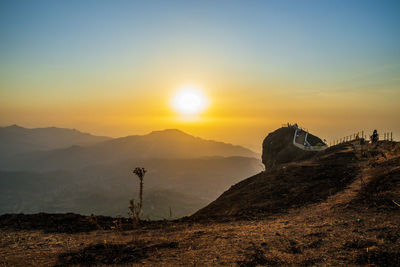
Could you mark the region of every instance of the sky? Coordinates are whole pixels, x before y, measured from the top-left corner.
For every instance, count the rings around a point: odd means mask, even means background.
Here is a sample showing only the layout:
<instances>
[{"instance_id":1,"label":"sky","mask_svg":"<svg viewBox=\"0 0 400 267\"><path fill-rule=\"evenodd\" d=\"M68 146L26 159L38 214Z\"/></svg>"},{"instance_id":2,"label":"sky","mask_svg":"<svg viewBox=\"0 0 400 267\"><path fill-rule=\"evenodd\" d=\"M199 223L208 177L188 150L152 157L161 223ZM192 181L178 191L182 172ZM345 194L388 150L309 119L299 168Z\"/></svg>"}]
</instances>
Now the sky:
<instances>
[{"instance_id":1,"label":"sky","mask_svg":"<svg viewBox=\"0 0 400 267\"><path fill-rule=\"evenodd\" d=\"M339 1L254 1L187 1L121 1L82 0L78 1L16 1L1 0L0 5L0 126L15 124L30 128L52 126L74 128L95 134L116 137L144 133L167 128L177 128L196 136L243 145L260 152L263 137L286 122L297 123L329 142L333 140L362 130L369 132L376 128L381 133L391 131L396 139L400 138L400 1ZM203 92L208 102L207 108L193 120L186 120L171 107L171 100L178 89L186 86L194 86Z\"/></svg>"}]
</instances>

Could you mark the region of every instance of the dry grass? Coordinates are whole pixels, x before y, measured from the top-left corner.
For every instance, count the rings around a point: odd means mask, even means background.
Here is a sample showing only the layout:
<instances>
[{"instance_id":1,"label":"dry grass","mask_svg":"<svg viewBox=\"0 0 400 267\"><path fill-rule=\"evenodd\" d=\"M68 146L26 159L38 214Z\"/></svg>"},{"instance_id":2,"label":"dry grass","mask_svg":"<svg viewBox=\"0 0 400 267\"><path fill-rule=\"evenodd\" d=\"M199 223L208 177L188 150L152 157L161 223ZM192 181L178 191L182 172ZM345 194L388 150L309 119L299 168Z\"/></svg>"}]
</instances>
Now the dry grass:
<instances>
[{"instance_id":1,"label":"dry grass","mask_svg":"<svg viewBox=\"0 0 400 267\"><path fill-rule=\"evenodd\" d=\"M234 264L250 266L254 264L310 264L339 265L377 263L382 263L385 259L378 258L381 252L383 258L391 253L391 260L395 259L399 260L400 215L388 215L384 213L376 213L373 217L367 214L331 210L330 214L316 211L307 214L296 212L277 218L258 221L242 221L207 224L176 223L158 230L152 229L141 229L117 233L113 231L96 231L88 233L68 234L48 234L38 231L20 231L14 232L0 231L0 256L2 264L25 266L29 265L44 266L59 264L79 263L88 264L87 250L92 248L92 255L89 262L93 264L106 263L121 263L128 262L153 265L157 264L176 265L230 265ZM114 251L120 251L117 256Z\"/></svg>"},{"instance_id":2,"label":"dry grass","mask_svg":"<svg viewBox=\"0 0 400 267\"><path fill-rule=\"evenodd\" d=\"M297 211L281 217L258 221L240 221L223 223L203 224L177 223L159 230L149 229L140 229L133 231L124 231L119 234L113 231L96 231L88 233L68 234L48 234L38 231L20 231L14 232L0 231L0 253L1 263L20 266L33 265L40 266L72 263L76 263L77 256L89 248L102 243L106 246L96 248L99 259L91 258L91 263L106 263L124 256L112 254L116 245L120 251L125 247L126 256L136 249L147 251L133 258L129 262L145 264L191 265L197 263L202 265L261 264L312 264L345 265L358 262L367 265L369 252L377 264L384 259L379 259L379 253L391 253L394 258L399 257L400 215L388 215L384 213L366 214L333 210L328 213L315 211L307 213ZM175 244L172 246L159 246L163 244ZM81 257L83 263L87 263L85 257ZM65 254L75 255L75 259ZM108 244L111 252L107 253Z\"/></svg>"}]
</instances>

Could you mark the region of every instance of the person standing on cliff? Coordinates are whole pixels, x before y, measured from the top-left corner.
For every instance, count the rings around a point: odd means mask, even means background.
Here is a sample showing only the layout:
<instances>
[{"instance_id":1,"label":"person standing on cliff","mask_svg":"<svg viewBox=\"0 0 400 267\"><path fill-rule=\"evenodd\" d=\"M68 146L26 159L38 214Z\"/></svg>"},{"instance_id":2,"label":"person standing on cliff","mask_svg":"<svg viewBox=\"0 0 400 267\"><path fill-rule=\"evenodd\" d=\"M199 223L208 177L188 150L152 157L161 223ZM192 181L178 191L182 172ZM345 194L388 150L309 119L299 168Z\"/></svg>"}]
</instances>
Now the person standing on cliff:
<instances>
[{"instance_id":1,"label":"person standing on cliff","mask_svg":"<svg viewBox=\"0 0 400 267\"><path fill-rule=\"evenodd\" d=\"M373 131L373 133L371 137L371 141L372 143L376 143L378 141L379 137L379 136L376 129Z\"/></svg>"}]
</instances>

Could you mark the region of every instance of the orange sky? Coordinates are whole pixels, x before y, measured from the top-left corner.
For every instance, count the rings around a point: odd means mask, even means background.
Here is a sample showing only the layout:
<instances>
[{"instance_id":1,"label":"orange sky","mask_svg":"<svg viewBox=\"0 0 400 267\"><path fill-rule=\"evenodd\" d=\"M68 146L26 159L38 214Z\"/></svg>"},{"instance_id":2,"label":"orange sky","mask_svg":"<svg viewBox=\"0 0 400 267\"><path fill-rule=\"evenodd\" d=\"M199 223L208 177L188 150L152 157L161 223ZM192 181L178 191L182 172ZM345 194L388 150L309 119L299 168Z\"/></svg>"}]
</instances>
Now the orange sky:
<instances>
[{"instance_id":1,"label":"orange sky","mask_svg":"<svg viewBox=\"0 0 400 267\"><path fill-rule=\"evenodd\" d=\"M101 96L94 95L92 99L79 99L62 101L56 101L51 104L41 103L39 99L30 103L11 104L5 103L1 106L1 124L6 125L16 123L26 127L38 127L53 126L73 128L99 135L107 135L116 137L134 134L144 134L154 130L169 128L176 128L201 137L244 145L257 151L261 150L261 143L266 134L279 127L285 122L297 122L328 141L363 130L370 132L374 127L381 131L393 131L396 139L400 130L398 116L400 110L397 100L400 96L395 92L379 92L366 94L362 92L354 92L324 93L299 89L270 89L260 90L249 94L245 89L239 88L222 90L205 84L202 87L210 102L209 108L194 121L182 120L180 115L171 108L170 100L178 85L170 86L170 90L159 90L157 95L150 90L145 91L140 95L127 93L123 98L114 98L105 99Z\"/></svg>"}]
</instances>

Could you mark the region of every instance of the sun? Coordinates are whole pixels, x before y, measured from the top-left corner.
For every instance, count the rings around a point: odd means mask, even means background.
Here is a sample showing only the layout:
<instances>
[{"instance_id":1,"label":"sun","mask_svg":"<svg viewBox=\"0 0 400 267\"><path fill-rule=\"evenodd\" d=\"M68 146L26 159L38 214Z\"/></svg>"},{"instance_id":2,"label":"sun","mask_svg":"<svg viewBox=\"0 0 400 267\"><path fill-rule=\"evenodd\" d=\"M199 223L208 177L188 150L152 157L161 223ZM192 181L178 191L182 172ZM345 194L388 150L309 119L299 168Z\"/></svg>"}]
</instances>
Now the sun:
<instances>
[{"instance_id":1,"label":"sun","mask_svg":"<svg viewBox=\"0 0 400 267\"><path fill-rule=\"evenodd\" d=\"M184 116L193 116L198 115L206 109L208 104L208 100L202 90L198 88L189 86L186 86L179 89L175 94L172 99L172 107L175 111Z\"/></svg>"}]
</instances>

